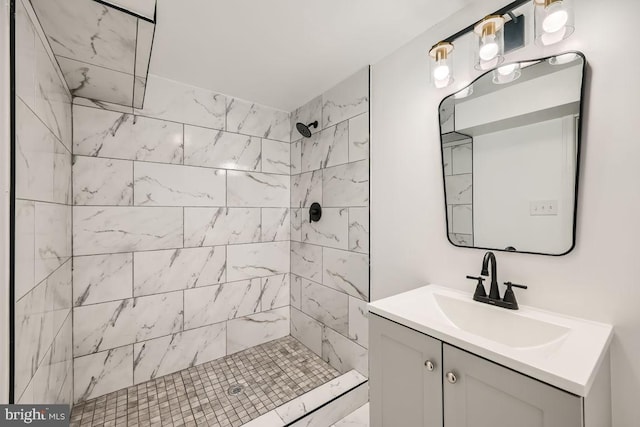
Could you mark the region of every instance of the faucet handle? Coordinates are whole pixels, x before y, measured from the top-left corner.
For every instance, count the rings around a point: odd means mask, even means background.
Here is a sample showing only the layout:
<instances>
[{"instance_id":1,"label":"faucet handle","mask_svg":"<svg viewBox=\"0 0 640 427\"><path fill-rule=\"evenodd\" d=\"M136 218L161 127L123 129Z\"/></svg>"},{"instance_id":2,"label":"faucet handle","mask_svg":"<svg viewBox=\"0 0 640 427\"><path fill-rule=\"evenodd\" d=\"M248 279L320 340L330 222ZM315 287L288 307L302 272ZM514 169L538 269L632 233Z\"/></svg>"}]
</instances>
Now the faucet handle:
<instances>
[{"instance_id":1,"label":"faucet handle","mask_svg":"<svg viewBox=\"0 0 640 427\"><path fill-rule=\"evenodd\" d=\"M474 276L467 275L466 278L469 279L473 280L477 280L476 291L475 289L474 296L474 300L478 297L482 297L486 298L487 296L485 288L483 283L485 279L481 276L476 277Z\"/></svg>"},{"instance_id":2,"label":"faucet handle","mask_svg":"<svg viewBox=\"0 0 640 427\"><path fill-rule=\"evenodd\" d=\"M515 287L523 289L529 288L525 285L516 284L511 282L505 282L504 285L506 285L507 289L504 294L503 301L512 305L511 309L518 309L518 304L514 293L512 287Z\"/></svg>"}]
</instances>

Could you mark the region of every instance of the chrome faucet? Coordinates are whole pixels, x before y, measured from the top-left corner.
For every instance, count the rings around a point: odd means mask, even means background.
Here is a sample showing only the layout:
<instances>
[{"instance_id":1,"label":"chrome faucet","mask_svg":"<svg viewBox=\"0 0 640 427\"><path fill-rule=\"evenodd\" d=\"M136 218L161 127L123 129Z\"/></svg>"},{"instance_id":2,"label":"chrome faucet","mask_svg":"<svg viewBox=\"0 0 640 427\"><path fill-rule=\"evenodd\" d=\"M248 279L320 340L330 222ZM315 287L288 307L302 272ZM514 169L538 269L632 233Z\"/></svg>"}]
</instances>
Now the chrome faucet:
<instances>
[{"instance_id":1,"label":"chrome faucet","mask_svg":"<svg viewBox=\"0 0 640 427\"><path fill-rule=\"evenodd\" d=\"M489 277L489 272L488 268L490 262L491 282L490 287L489 298L496 300L500 300L500 297L497 279L497 263L496 258L493 252L489 251L484 255L482 266L481 276Z\"/></svg>"},{"instance_id":2,"label":"chrome faucet","mask_svg":"<svg viewBox=\"0 0 640 427\"><path fill-rule=\"evenodd\" d=\"M512 287L527 289L527 286L508 282L504 283L507 287L503 299L500 296L497 279L497 263L495 255L490 251L485 254L483 259L481 275L477 277L471 276L467 276L468 279L477 280L477 284L473 299L476 301L493 305L505 308L517 310L518 306ZM485 279L481 276L490 276L491 282L489 295L487 296L483 283Z\"/></svg>"}]
</instances>

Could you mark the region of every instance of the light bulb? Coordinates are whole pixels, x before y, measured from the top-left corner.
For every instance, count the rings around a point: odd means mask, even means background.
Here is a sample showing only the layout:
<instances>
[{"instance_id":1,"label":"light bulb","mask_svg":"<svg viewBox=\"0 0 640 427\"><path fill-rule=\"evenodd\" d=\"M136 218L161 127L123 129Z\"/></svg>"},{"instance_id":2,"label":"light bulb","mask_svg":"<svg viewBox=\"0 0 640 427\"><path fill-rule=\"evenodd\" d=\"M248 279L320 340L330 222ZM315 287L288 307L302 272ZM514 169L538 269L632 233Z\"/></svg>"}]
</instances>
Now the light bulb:
<instances>
[{"instance_id":1,"label":"light bulb","mask_svg":"<svg viewBox=\"0 0 640 427\"><path fill-rule=\"evenodd\" d=\"M454 94L454 98L457 99L462 99L467 97L473 93L473 85L470 85L465 88Z\"/></svg>"},{"instance_id":2,"label":"light bulb","mask_svg":"<svg viewBox=\"0 0 640 427\"><path fill-rule=\"evenodd\" d=\"M433 71L433 75L435 80L443 80L447 79L450 73L450 68L445 64L441 64L436 67Z\"/></svg>"},{"instance_id":3,"label":"light bulb","mask_svg":"<svg viewBox=\"0 0 640 427\"><path fill-rule=\"evenodd\" d=\"M497 70L500 75L505 76L506 76L514 72L518 65L518 64L513 63L515 64L511 64L500 67Z\"/></svg>"},{"instance_id":4,"label":"light bulb","mask_svg":"<svg viewBox=\"0 0 640 427\"><path fill-rule=\"evenodd\" d=\"M543 21L542 26L543 30L547 33L554 33L560 30L567 24L569 16L567 11L563 6L561 1L557 1L548 6L546 10L547 14Z\"/></svg>"},{"instance_id":5,"label":"light bulb","mask_svg":"<svg viewBox=\"0 0 640 427\"><path fill-rule=\"evenodd\" d=\"M549 63L553 65L561 65L569 63L577 59L578 55L574 53L568 53L564 54L549 58Z\"/></svg>"},{"instance_id":6,"label":"light bulb","mask_svg":"<svg viewBox=\"0 0 640 427\"><path fill-rule=\"evenodd\" d=\"M498 55L499 51L499 47L495 40L495 36L491 35L483 37L481 45L479 49L479 56L483 61L488 61L494 58Z\"/></svg>"}]
</instances>

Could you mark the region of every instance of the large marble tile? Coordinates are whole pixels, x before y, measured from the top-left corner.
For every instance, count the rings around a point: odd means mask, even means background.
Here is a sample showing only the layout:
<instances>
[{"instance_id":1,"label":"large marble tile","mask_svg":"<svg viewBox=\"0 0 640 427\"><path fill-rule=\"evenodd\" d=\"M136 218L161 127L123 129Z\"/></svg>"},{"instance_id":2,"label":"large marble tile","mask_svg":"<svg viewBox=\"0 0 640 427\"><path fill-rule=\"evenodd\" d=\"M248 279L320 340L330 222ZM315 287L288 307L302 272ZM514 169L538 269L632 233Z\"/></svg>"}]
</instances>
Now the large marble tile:
<instances>
[{"instance_id":1,"label":"large marble tile","mask_svg":"<svg viewBox=\"0 0 640 427\"><path fill-rule=\"evenodd\" d=\"M53 202L54 154L54 149L56 142L56 138L42 122L19 98L16 102L16 144L15 167L16 197L26 199Z\"/></svg>"},{"instance_id":2,"label":"large marble tile","mask_svg":"<svg viewBox=\"0 0 640 427\"><path fill-rule=\"evenodd\" d=\"M355 368L361 375L368 376L368 353L367 349L359 345L342 335L325 326L323 333L322 352L323 361L324 360L336 369L343 373Z\"/></svg>"},{"instance_id":3,"label":"large marble tile","mask_svg":"<svg viewBox=\"0 0 640 427\"><path fill-rule=\"evenodd\" d=\"M77 96L94 99L99 99L104 101L121 105L129 106L133 105L133 98L134 76L132 75L90 64L62 57L57 57L59 63L70 91L73 96Z\"/></svg>"},{"instance_id":4,"label":"large marble tile","mask_svg":"<svg viewBox=\"0 0 640 427\"><path fill-rule=\"evenodd\" d=\"M135 268L133 278L133 288L134 296L141 296L216 284L224 282L226 277L226 252L225 247L210 247L139 252L134 253L134 260Z\"/></svg>"},{"instance_id":5,"label":"large marble tile","mask_svg":"<svg viewBox=\"0 0 640 427\"><path fill-rule=\"evenodd\" d=\"M155 35L155 23L150 22L143 20L138 20L137 25L136 55L134 69L134 75L138 77L142 77L146 79L149 69L150 62L153 44L153 40ZM156 0L146 0L147 3L152 3L154 11L153 15L155 15L155 6ZM138 0L126 0L130 3L140 3ZM154 16L150 18L155 20ZM141 106L135 108L142 108L142 104Z\"/></svg>"},{"instance_id":6,"label":"large marble tile","mask_svg":"<svg viewBox=\"0 0 640 427\"><path fill-rule=\"evenodd\" d=\"M227 171L227 206L234 207L287 207L290 202L290 177L285 175L279 175L250 172Z\"/></svg>"},{"instance_id":7,"label":"large marble tile","mask_svg":"<svg viewBox=\"0 0 640 427\"><path fill-rule=\"evenodd\" d=\"M223 130L225 126L226 96L204 89L191 86L151 74L149 74L147 80L144 108L135 110L137 114L188 124Z\"/></svg>"},{"instance_id":8,"label":"large marble tile","mask_svg":"<svg viewBox=\"0 0 640 427\"><path fill-rule=\"evenodd\" d=\"M218 324L190 330L140 343L134 345L134 383L138 384L168 374L216 359L226 355L226 323Z\"/></svg>"},{"instance_id":9,"label":"large marble tile","mask_svg":"<svg viewBox=\"0 0 640 427\"><path fill-rule=\"evenodd\" d=\"M237 245L232 245L227 248L227 281L234 281L259 277L264 277L289 272L290 264L290 245L288 241L286 242L260 243Z\"/></svg>"},{"instance_id":10,"label":"large marble tile","mask_svg":"<svg viewBox=\"0 0 640 427\"><path fill-rule=\"evenodd\" d=\"M274 140L286 142L290 142L290 130L289 113L242 100L233 98L228 100L227 107L227 125L226 130L233 132Z\"/></svg>"},{"instance_id":11,"label":"large marble tile","mask_svg":"<svg viewBox=\"0 0 640 427\"><path fill-rule=\"evenodd\" d=\"M276 408L276 412L282 419L287 424L295 421L338 397L366 381L366 378L356 371L350 371Z\"/></svg>"},{"instance_id":12,"label":"large marble tile","mask_svg":"<svg viewBox=\"0 0 640 427\"><path fill-rule=\"evenodd\" d=\"M184 208L184 230L185 236L184 241L185 247L206 246L259 242L261 238L261 209L257 208Z\"/></svg>"},{"instance_id":13,"label":"large marble tile","mask_svg":"<svg viewBox=\"0 0 640 427\"><path fill-rule=\"evenodd\" d=\"M132 297L133 255L129 253L117 254L73 257L73 285L74 305L78 306L125 299Z\"/></svg>"},{"instance_id":14,"label":"large marble tile","mask_svg":"<svg viewBox=\"0 0 640 427\"><path fill-rule=\"evenodd\" d=\"M332 427L370 427L369 411L370 412L369 406L369 402L356 410L341 420L335 423Z\"/></svg>"},{"instance_id":15,"label":"large marble tile","mask_svg":"<svg viewBox=\"0 0 640 427\"><path fill-rule=\"evenodd\" d=\"M274 409L244 424L243 423L243 427L281 427L285 425L281 418L279 417Z\"/></svg>"},{"instance_id":16,"label":"large marble tile","mask_svg":"<svg viewBox=\"0 0 640 427\"><path fill-rule=\"evenodd\" d=\"M227 354L231 354L269 341L289 335L290 331L290 311L289 307L284 307L259 313L248 316L231 320L227 322Z\"/></svg>"},{"instance_id":17,"label":"large marble tile","mask_svg":"<svg viewBox=\"0 0 640 427\"><path fill-rule=\"evenodd\" d=\"M24 6L21 1L15 1L15 68L18 72L15 75L15 87L16 95L33 110L35 110L36 72L36 39L39 43L38 36L32 22Z\"/></svg>"},{"instance_id":18,"label":"large marble tile","mask_svg":"<svg viewBox=\"0 0 640 427\"><path fill-rule=\"evenodd\" d=\"M14 281L15 297L16 301L26 294L36 285L34 268L35 264L35 202L31 201L16 200L15 209L15 224L14 271L15 277Z\"/></svg>"},{"instance_id":19,"label":"large marble tile","mask_svg":"<svg viewBox=\"0 0 640 427\"><path fill-rule=\"evenodd\" d=\"M322 194L323 202L323 206L330 207L344 207L367 206L369 202L369 163L365 160L325 169L323 172Z\"/></svg>"},{"instance_id":20,"label":"large marble tile","mask_svg":"<svg viewBox=\"0 0 640 427\"><path fill-rule=\"evenodd\" d=\"M322 283L325 285L358 298L368 301L369 297L369 255L352 252L327 248L323 248L323 276Z\"/></svg>"},{"instance_id":21,"label":"large marble tile","mask_svg":"<svg viewBox=\"0 0 640 427\"><path fill-rule=\"evenodd\" d=\"M303 280L302 287L302 295L301 308L304 313L339 332L346 335L348 334L348 311L349 307L348 300L349 296L343 293L307 280Z\"/></svg>"},{"instance_id":22,"label":"large marble tile","mask_svg":"<svg viewBox=\"0 0 640 427\"><path fill-rule=\"evenodd\" d=\"M181 124L93 108L75 105L74 110L74 154L90 156L149 161L165 163L182 163L183 149L183 128Z\"/></svg>"},{"instance_id":23,"label":"large marble tile","mask_svg":"<svg viewBox=\"0 0 640 427\"><path fill-rule=\"evenodd\" d=\"M185 316L185 329L190 329L225 321L259 312L261 304L261 279L254 279L227 283L215 286L210 286L188 290L184 292Z\"/></svg>"},{"instance_id":24,"label":"large marble tile","mask_svg":"<svg viewBox=\"0 0 640 427\"><path fill-rule=\"evenodd\" d=\"M284 142L262 139L262 171L264 172L290 175L291 170L291 144Z\"/></svg>"},{"instance_id":25,"label":"large marble tile","mask_svg":"<svg viewBox=\"0 0 640 427\"><path fill-rule=\"evenodd\" d=\"M442 150L443 164L444 176L448 176L452 175L452 147L443 147Z\"/></svg>"},{"instance_id":26,"label":"large marble tile","mask_svg":"<svg viewBox=\"0 0 640 427\"><path fill-rule=\"evenodd\" d=\"M322 280L322 247L303 243L291 242L291 272L301 277L319 282Z\"/></svg>"},{"instance_id":27,"label":"large marble tile","mask_svg":"<svg viewBox=\"0 0 640 427\"><path fill-rule=\"evenodd\" d=\"M445 176L445 187L447 202L447 204L472 204L473 186L473 181L472 174L463 174L461 175Z\"/></svg>"},{"instance_id":28,"label":"large marble tile","mask_svg":"<svg viewBox=\"0 0 640 427\"><path fill-rule=\"evenodd\" d=\"M79 106L88 107L117 112L129 114L133 114L134 110L132 106L125 106L107 102L99 100L80 97L73 97L73 106ZM74 115L78 113L74 113Z\"/></svg>"},{"instance_id":29,"label":"large marble tile","mask_svg":"<svg viewBox=\"0 0 640 427\"><path fill-rule=\"evenodd\" d=\"M300 122L306 125L315 121L318 121L318 125L316 128L310 127L311 133L316 133L321 130L322 120L322 96L320 95L295 110L291 116L291 134L290 139L292 142L303 138L296 128L296 123Z\"/></svg>"},{"instance_id":30,"label":"large marble tile","mask_svg":"<svg viewBox=\"0 0 640 427\"><path fill-rule=\"evenodd\" d=\"M360 115L349 120L349 150L348 161L351 162L368 159L369 157L369 113Z\"/></svg>"},{"instance_id":31,"label":"large marble tile","mask_svg":"<svg viewBox=\"0 0 640 427\"><path fill-rule=\"evenodd\" d=\"M20 396L25 390L37 371L43 364L54 341L65 321L69 316L71 305L71 261L69 260L46 279L15 303L15 368L14 372L16 396Z\"/></svg>"},{"instance_id":32,"label":"large marble tile","mask_svg":"<svg viewBox=\"0 0 640 427\"><path fill-rule=\"evenodd\" d=\"M147 250L177 248L183 246L183 209L176 207L86 207L78 206L74 208L73 234L75 255L84 255L127 252Z\"/></svg>"},{"instance_id":33,"label":"large marble tile","mask_svg":"<svg viewBox=\"0 0 640 427\"><path fill-rule=\"evenodd\" d=\"M58 72L58 66L56 61L50 56L41 40L37 37L36 42L36 89L35 112L42 119L45 124L62 143L71 151L72 120L71 115L71 97L64 82Z\"/></svg>"},{"instance_id":34,"label":"large marble tile","mask_svg":"<svg viewBox=\"0 0 640 427\"><path fill-rule=\"evenodd\" d=\"M290 295L290 276L288 273L279 275L262 278L261 310L265 311L286 306L289 305Z\"/></svg>"},{"instance_id":35,"label":"large marble tile","mask_svg":"<svg viewBox=\"0 0 640 427\"><path fill-rule=\"evenodd\" d=\"M305 417L288 425L292 427L322 427L329 426L339 421L367 402L369 398L369 392L368 383L363 383L350 391L331 401L326 405L311 413Z\"/></svg>"},{"instance_id":36,"label":"large marble tile","mask_svg":"<svg viewBox=\"0 0 640 427\"><path fill-rule=\"evenodd\" d=\"M57 203L67 204L72 205L72 154L63 144L56 140L54 144L54 155L53 178L53 201Z\"/></svg>"},{"instance_id":37,"label":"large marble tile","mask_svg":"<svg viewBox=\"0 0 640 427\"><path fill-rule=\"evenodd\" d=\"M253 171L260 171L261 165L261 143L260 138L222 131L185 125L184 146L185 155L184 164L226 169Z\"/></svg>"},{"instance_id":38,"label":"large marble tile","mask_svg":"<svg viewBox=\"0 0 640 427\"><path fill-rule=\"evenodd\" d=\"M450 240L453 244L458 246L473 247L474 243L473 242L473 235L450 233L449 234L449 238Z\"/></svg>"},{"instance_id":39,"label":"large marble tile","mask_svg":"<svg viewBox=\"0 0 640 427\"><path fill-rule=\"evenodd\" d=\"M110 3L119 6L124 9L128 11L147 18L153 20L155 19L156 7L157 0L104 0Z\"/></svg>"},{"instance_id":40,"label":"large marble tile","mask_svg":"<svg viewBox=\"0 0 640 427\"><path fill-rule=\"evenodd\" d=\"M290 143L290 160L291 166L290 173L291 175L300 174L302 171L302 158L301 160L302 152L302 140L298 140L300 141Z\"/></svg>"},{"instance_id":41,"label":"large marble tile","mask_svg":"<svg viewBox=\"0 0 640 427\"><path fill-rule=\"evenodd\" d=\"M322 112L323 118L322 125L323 129L368 111L369 87L369 67L366 67L356 73L323 94L323 105Z\"/></svg>"},{"instance_id":42,"label":"large marble tile","mask_svg":"<svg viewBox=\"0 0 640 427\"><path fill-rule=\"evenodd\" d=\"M86 400L128 387L133 385L133 344L122 347L102 352L80 357L74 359L74 391L75 401L78 402Z\"/></svg>"},{"instance_id":43,"label":"large marble tile","mask_svg":"<svg viewBox=\"0 0 640 427\"><path fill-rule=\"evenodd\" d=\"M323 130L307 139L302 139L302 172L307 172L328 167L347 163L349 154L349 126L348 122L344 122Z\"/></svg>"},{"instance_id":44,"label":"large marble tile","mask_svg":"<svg viewBox=\"0 0 640 427\"><path fill-rule=\"evenodd\" d=\"M290 282L290 305L295 308L299 310L301 309L301 296L302 278L294 274L290 274L291 277Z\"/></svg>"},{"instance_id":45,"label":"large marble tile","mask_svg":"<svg viewBox=\"0 0 640 427\"><path fill-rule=\"evenodd\" d=\"M222 170L186 166L159 164L143 162L136 162L134 166L134 204L138 206L142 205L149 206L224 206L226 201L226 172Z\"/></svg>"},{"instance_id":46,"label":"large marble tile","mask_svg":"<svg viewBox=\"0 0 640 427\"><path fill-rule=\"evenodd\" d=\"M78 307L74 308L74 356L80 356L147 340L180 331L183 324L183 297L181 292L173 292L163 294L122 300L118 301Z\"/></svg>"},{"instance_id":47,"label":"large marble tile","mask_svg":"<svg viewBox=\"0 0 640 427\"><path fill-rule=\"evenodd\" d=\"M22 395L16 394L16 401L20 404L68 404L72 403L72 396L66 385L73 375L71 343L72 325L70 311L65 312L66 317L61 328L58 332L43 358L43 359Z\"/></svg>"},{"instance_id":48,"label":"large marble tile","mask_svg":"<svg viewBox=\"0 0 640 427\"><path fill-rule=\"evenodd\" d=\"M362 208L349 208L349 244L348 249L352 251L365 253L369 252L369 207L364 207Z\"/></svg>"},{"instance_id":49,"label":"large marble tile","mask_svg":"<svg viewBox=\"0 0 640 427\"><path fill-rule=\"evenodd\" d=\"M322 217L320 221L316 222L309 222L308 216L302 217L302 242L342 249L348 249L349 243L349 210L346 208L324 208L322 211Z\"/></svg>"},{"instance_id":50,"label":"large marble tile","mask_svg":"<svg viewBox=\"0 0 640 427\"><path fill-rule=\"evenodd\" d=\"M473 158L472 143L463 144L452 147L451 151L452 160L452 174L463 174L472 173L473 165Z\"/></svg>"},{"instance_id":51,"label":"large marble tile","mask_svg":"<svg viewBox=\"0 0 640 427\"><path fill-rule=\"evenodd\" d=\"M31 0L40 21L51 43L52 48L55 54L76 59L93 64L132 74L134 70L137 19L130 15L108 7L96 2L88 2L81 0Z\"/></svg>"},{"instance_id":52,"label":"large marble tile","mask_svg":"<svg viewBox=\"0 0 640 427\"><path fill-rule=\"evenodd\" d=\"M452 215L451 219L452 225L452 232L458 234L473 234L473 212L472 205L452 205Z\"/></svg>"},{"instance_id":53,"label":"large marble tile","mask_svg":"<svg viewBox=\"0 0 640 427\"><path fill-rule=\"evenodd\" d=\"M292 207L291 212L291 241L302 242L302 227L303 215L308 215L308 209L293 209Z\"/></svg>"},{"instance_id":54,"label":"large marble tile","mask_svg":"<svg viewBox=\"0 0 640 427\"><path fill-rule=\"evenodd\" d=\"M36 202L35 205L35 283L38 283L45 278L71 257L72 252L71 239L71 206Z\"/></svg>"},{"instance_id":55,"label":"large marble tile","mask_svg":"<svg viewBox=\"0 0 640 427\"><path fill-rule=\"evenodd\" d=\"M323 205L323 170L317 170L315 171L291 176L291 207L302 208L306 208L310 207L312 203L317 202Z\"/></svg>"},{"instance_id":56,"label":"large marble tile","mask_svg":"<svg viewBox=\"0 0 640 427\"><path fill-rule=\"evenodd\" d=\"M323 327L321 323L296 308L292 307L291 310L291 335L319 356L322 356L322 331Z\"/></svg>"},{"instance_id":57,"label":"large marble tile","mask_svg":"<svg viewBox=\"0 0 640 427\"><path fill-rule=\"evenodd\" d=\"M368 313L367 302L360 299L349 296L349 330L348 334L349 338L366 348L368 348Z\"/></svg>"},{"instance_id":58,"label":"large marble tile","mask_svg":"<svg viewBox=\"0 0 640 427\"><path fill-rule=\"evenodd\" d=\"M290 240L291 232L291 224L290 213L292 211L288 208L262 208L262 241L264 242Z\"/></svg>"},{"instance_id":59,"label":"large marble tile","mask_svg":"<svg viewBox=\"0 0 640 427\"><path fill-rule=\"evenodd\" d=\"M125 206L133 204L133 162L129 161L80 156L74 156L73 165L73 183L74 205L98 205Z\"/></svg>"}]
</instances>

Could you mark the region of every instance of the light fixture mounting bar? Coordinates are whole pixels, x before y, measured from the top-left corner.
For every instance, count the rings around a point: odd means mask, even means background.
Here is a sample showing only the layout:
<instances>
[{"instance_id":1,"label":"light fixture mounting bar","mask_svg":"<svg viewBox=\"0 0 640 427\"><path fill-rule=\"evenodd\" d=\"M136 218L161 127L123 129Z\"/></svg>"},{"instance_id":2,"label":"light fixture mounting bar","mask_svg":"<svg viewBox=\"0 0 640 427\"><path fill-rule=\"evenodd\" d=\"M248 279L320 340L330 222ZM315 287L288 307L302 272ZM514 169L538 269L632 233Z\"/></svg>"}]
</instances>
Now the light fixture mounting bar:
<instances>
[{"instance_id":1,"label":"light fixture mounting bar","mask_svg":"<svg viewBox=\"0 0 640 427\"><path fill-rule=\"evenodd\" d=\"M490 14L491 15L498 15L502 16L522 5L530 1L531 0L516 0L504 7ZM468 33L473 31L476 25L480 23L482 19L448 37L441 41L453 43L452 42L456 39Z\"/></svg>"}]
</instances>

